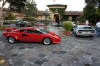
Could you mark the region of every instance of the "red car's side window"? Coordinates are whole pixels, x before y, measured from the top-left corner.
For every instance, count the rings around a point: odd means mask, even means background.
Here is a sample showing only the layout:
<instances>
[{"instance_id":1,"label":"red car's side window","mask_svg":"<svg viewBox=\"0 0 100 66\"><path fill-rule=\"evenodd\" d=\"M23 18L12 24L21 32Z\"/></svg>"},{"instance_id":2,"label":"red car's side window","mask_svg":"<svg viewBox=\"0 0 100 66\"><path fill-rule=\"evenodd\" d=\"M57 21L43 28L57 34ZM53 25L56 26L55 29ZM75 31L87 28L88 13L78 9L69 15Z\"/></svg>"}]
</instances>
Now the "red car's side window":
<instances>
[{"instance_id":1,"label":"red car's side window","mask_svg":"<svg viewBox=\"0 0 100 66\"><path fill-rule=\"evenodd\" d=\"M35 30L34 29L34 33L40 34L44 34L42 32Z\"/></svg>"},{"instance_id":2,"label":"red car's side window","mask_svg":"<svg viewBox=\"0 0 100 66\"><path fill-rule=\"evenodd\" d=\"M28 28L27 33L32 33L41 34L43 33L37 30L29 30Z\"/></svg>"},{"instance_id":3,"label":"red car's side window","mask_svg":"<svg viewBox=\"0 0 100 66\"><path fill-rule=\"evenodd\" d=\"M20 32L26 32L26 30L20 30Z\"/></svg>"},{"instance_id":4,"label":"red car's side window","mask_svg":"<svg viewBox=\"0 0 100 66\"><path fill-rule=\"evenodd\" d=\"M28 28L27 33L33 33L33 30L29 30Z\"/></svg>"}]
</instances>

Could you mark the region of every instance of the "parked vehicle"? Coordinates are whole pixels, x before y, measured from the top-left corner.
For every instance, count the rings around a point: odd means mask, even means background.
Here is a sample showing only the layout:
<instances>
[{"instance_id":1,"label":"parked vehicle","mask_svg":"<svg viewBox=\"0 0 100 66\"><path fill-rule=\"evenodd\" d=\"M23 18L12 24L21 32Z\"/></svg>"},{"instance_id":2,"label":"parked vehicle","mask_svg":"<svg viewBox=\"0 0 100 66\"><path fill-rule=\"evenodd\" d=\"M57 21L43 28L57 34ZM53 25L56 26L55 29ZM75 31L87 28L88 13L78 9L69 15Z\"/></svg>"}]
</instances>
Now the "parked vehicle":
<instances>
[{"instance_id":1,"label":"parked vehicle","mask_svg":"<svg viewBox=\"0 0 100 66\"><path fill-rule=\"evenodd\" d=\"M11 23L6 21L2 23L4 24L2 25L10 25Z\"/></svg>"},{"instance_id":2,"label":"parked vehicle","mask_svg":"<svg viewBox=\"0 0 100 66\"><path fill-rule=\"evenodd\" d=\"M4 32L3 34L7 39L10 44L13 44L17 41L32 42L40 42L44 44L44 45L48 45L52 43L60 43L61 39L61 37L60 36L55 34L55 33L47 31L42 31L42 30L30 27L24 27L26 28L22 28L10 31L11 32Z\"/></svg>"},{"instance_id":3,"label":"parked vehicle","mask_svg":"<svg viewBox=\"0 0 100 66\"><path fill-rule=\"evenodd\" d=\"M16 21L15 23L17 27L31 27L32 25L28 23L30 22L26 21Z\"/></svg>"},{"instance_id":4,"label":"parked vehicle","mask_svg":"<svg viewBox=\"0 0 100 66\"><path fill-rule=\"evenodd\" d=\"M86 25L78 25L73 28L73 32L75 36L94 36L96 34L96 30L90 26Z\"/></svg>"},{"instance_id":5,"label":"parked vehicle","mask_svg":"<svg viewBox=\"0 0 100 66\"><path fill-rule=\"evenodd\" d=\"M23 21L23 22L25 25L30 23L27 21Z\"/></svg>"},{"instance_id":6,"label":"parked vehicle","mask_svg":"<svg viewBox=\"0 0 100 66\"><path fill-rule=\"evenodd\" d=\"M47 26L43 23L41 22L37 22L33 25L36 26Z\"/></svg>"}]
</instances>

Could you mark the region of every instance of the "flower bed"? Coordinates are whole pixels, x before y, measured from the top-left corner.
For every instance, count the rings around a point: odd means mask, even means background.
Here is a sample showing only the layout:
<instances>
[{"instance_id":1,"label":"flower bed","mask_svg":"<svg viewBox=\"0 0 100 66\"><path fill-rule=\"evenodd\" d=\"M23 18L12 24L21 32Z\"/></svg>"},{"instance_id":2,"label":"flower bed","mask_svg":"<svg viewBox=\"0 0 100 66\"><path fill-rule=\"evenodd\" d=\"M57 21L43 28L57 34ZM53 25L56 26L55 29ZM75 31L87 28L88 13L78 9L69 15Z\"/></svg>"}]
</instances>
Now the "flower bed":
<instances>
[{"instance_id":1,"label":"flower bed","mask_svg":"<svg viewBox=\"0 0 100 66\"><path fill-rule=\"evenodd\" d=\"M15 27L4 27L0 28L0 30L5 30L9 31L14 30L17 28Z\"/></svg>"}]
</instances>

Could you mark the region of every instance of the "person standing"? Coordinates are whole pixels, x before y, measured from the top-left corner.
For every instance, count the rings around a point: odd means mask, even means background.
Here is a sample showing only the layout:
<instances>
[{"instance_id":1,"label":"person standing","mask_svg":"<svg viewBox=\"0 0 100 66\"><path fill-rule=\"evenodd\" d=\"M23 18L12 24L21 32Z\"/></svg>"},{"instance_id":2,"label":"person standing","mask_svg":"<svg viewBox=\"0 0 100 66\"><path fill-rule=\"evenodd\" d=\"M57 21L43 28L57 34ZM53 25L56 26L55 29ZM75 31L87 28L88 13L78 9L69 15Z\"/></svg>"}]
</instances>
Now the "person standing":
<instances>
[{"instance_id":1,"label":"person standing","mask_svg":"<svg viewBox=\"0 0 100 66\"><path fill-rule=\"evenodd\" d=\"M86 19L85 24L88 25L89 23L88 19L87 21Z\"/></svg>"},{"instance_id":2,"label":"person standing","mask_svg":"<svg viewBox=\"0 0 100 66\"><path fill-rule=\"evenodd\" d=\"M97 37L100 37L100 20L96 23L97 33Z\"/></svg>"}]
</instances>

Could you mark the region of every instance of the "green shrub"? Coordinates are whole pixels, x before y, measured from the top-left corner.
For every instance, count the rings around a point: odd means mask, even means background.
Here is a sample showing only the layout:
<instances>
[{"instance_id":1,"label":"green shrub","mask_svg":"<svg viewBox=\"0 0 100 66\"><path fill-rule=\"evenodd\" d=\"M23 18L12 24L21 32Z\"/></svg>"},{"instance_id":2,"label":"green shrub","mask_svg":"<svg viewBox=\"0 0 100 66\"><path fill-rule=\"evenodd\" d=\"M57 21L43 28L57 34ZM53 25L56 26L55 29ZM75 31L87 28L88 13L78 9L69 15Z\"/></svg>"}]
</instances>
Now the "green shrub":
<instances>
[{"instance_id":1,"label":"green shrub","mask_svg":"<svg viewBox=\"0 0 100 66\"><path fill-rule=\"evenodd\" d=\"M66 23L65 21L63 25L65 30L67 31L71 31L73 27L72 23L70 21L66 21Z\"/></svg>"},{"instance_id":2,"label":"green shrub","mask_svg":"<svg viewBox=\"0 0 100 66\"><path fill-rule=\"evenodd\" d=\"M26 17L22 19L24 20L22 21L27 21L31 22L32 21L36 21L36 19L27 17Z\"/></svg>"},{"instance_id":3,"label":"green shrub","mask_svg":"<svg viewBox=\"0 0 100 66\"><path fill-rule=\"evenodd\" d=\"M14 21L8 21L12 24L14 24L16 22Z\"/></svg>"},{"instance_id":4,"label":"green shrub","mask_svg":"<svg viewBox=\"0 0 100 66\"><path fill-rule=\"evenodd\" d=\"M27 17L26 17L22 19L24 20L22 21L27 21L31 23L33 26L34 24L36 21L36 19Z\"/></svg>"},{"instance_id":5,"label":"green shrub","mask_svg":"<svg viewBox=\"0 0 100 66\"><path fill-rule=\"evenodd\" d=\"M6 21L11 23L12 24L13 24L17 21L15 20L6 20Z\"/></svg>"},{"instance_id":6,"label":"green shrub","mask_svg":"<svg viewBox=\"0 0 100 66\"><path fill-rule=\"evenodd\" d=\"M16 19L16 16L12 13L11 13L6 17L4 18L7 20L12 20Z\"/></svg>"},{"instance_id":7,"label":"green shrub","mask_svg":"<svg viewBox=\"0 0 100 66\"><path fill-rule=\"evenodd\" d=\"M8 28L12 26L0 26L0 30L2 28Z\"/></svg>"},{"instance_id":8,"label":"green shrub","mask_svg":"<svg viewBox=\"0 0 100 66\"><path fill-rule=\"evenodd\" d=\"M0 26L0 28L3 28L3 26Z\"/></svg>"}]
</instances>

